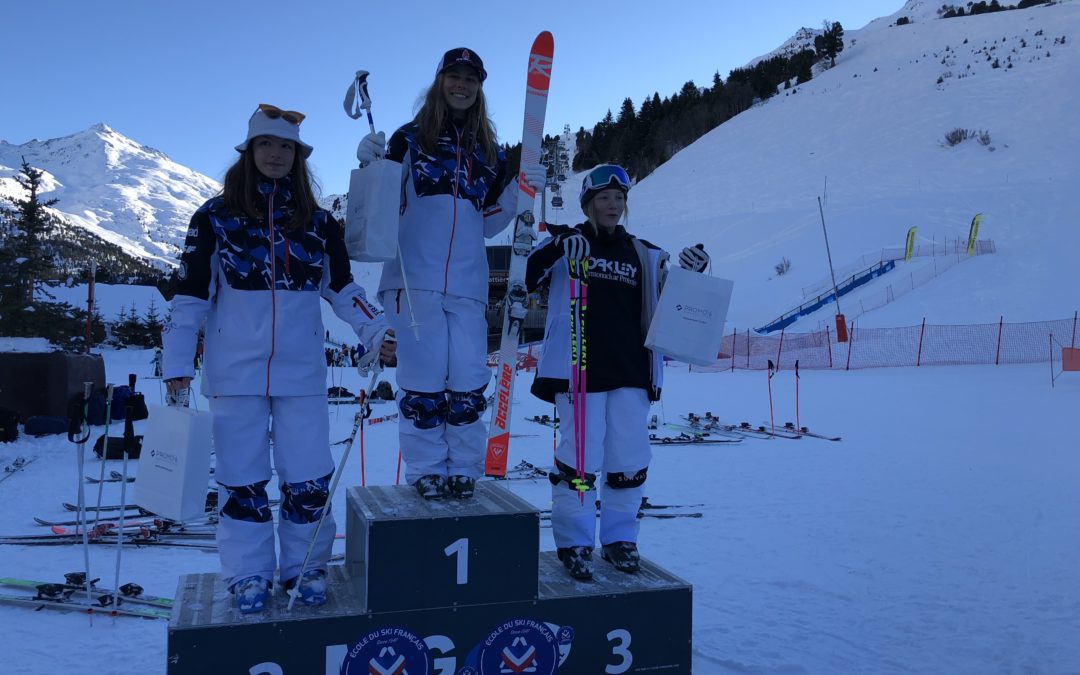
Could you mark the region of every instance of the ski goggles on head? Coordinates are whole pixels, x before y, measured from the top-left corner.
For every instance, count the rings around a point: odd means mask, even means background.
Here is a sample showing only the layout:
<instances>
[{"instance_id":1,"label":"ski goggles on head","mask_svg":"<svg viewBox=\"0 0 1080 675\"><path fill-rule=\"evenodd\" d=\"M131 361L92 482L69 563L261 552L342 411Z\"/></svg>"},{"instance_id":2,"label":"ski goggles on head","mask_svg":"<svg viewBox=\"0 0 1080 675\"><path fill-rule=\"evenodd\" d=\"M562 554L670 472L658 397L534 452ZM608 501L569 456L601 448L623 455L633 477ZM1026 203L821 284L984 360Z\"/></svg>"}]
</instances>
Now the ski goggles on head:
<instances>
[{"instance_id":1,"label":"ski goggles on head","mask_svg":"<svg viewBox=\"0 0 1080 675\"><path fill-rule=\"evenodd\" d=\"M588 173L583 180L580 197L583 199L590 193L599 191L609 187L617 187L625 193L630 189L630 180L628 175L622 167L608 164L598 166Z\"/></svg>"},{"instance_id":2,"label":"ski goggles on head","mask_svg":"<svg viewBox=\"0 0 1080 675\"><path fill-rule=\"evenodd\" d=\"M284 110L270 104L260 103L257 108L269 119L276 119L280 118L291 124L298 125L307 117L302 112L288 110Z\"/></svg>"}]
</instances>

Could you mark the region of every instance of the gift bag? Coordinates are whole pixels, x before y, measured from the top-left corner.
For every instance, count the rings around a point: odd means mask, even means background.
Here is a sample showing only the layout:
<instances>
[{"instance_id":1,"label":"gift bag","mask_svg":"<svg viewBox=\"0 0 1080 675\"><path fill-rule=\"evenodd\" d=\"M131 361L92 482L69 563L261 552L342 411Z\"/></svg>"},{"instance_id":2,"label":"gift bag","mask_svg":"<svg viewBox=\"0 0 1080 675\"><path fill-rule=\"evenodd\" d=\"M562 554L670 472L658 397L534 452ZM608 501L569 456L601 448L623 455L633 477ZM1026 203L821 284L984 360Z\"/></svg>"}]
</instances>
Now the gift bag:
<instances>
[{"instance_id":1,"label":"gift bag","mask_svg":"<svg viewBox=\"0 0 1080 675\"><path fill-rule=\"evenodd\" d=\"M674 359L698 365L710 365L716 362L723 337L723 329L733 287L732 281L674 267L669 271L646 337L645 346Z\"/></svg>"},{"instance_id":2,"label":"gift bag","mask_svg":"<svg viewBox=\"0 0 1080 675\"><path fill-rule=\"evenodd\" d=\"M211 442L211 412L179 407L162 407L152 406L149 411L135 486L134 502L149 511L166 518L182 521L201 517L204 513L210 468Z\"/></svg>"},{"instance_id":3,"label":"gift bag","mask_svg":"<svg viewBox=\"0 0 1080 675\"><path fill-rule=\"evenodd\" d=\"M346 218L345 239L350 259L361 262L386 262L395 259L398 245L398 223L401 200L402 164L391 160L379 159L351 172Z\"/></svg>"}]
</instances>

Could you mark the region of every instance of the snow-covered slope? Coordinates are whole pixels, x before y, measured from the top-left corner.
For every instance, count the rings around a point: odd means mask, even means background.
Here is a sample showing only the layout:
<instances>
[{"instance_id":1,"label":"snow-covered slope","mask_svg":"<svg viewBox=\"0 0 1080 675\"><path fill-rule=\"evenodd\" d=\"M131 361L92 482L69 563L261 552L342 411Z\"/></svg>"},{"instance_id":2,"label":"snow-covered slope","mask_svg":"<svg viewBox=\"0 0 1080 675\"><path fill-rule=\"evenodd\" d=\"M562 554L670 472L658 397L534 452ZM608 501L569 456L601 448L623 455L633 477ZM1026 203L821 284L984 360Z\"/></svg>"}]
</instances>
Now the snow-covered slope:
<instances>
[{"instance_id":1,"label":"snow-covered slope","mask_svg":"<svg viewBox=\"0 0 1080 675\"><path fill-rule=\"evenodd\" d=\"M152 259L158 264L174 264L192 211L221 188L215 181L174 162L162 152L139 144L101 123L74 135L43 141L33 140L18 146L0 140L0 194L23 198L24 194L12 177L17 173L23 158L33 166L46 172L43 199L59 199L53 210L59 215L133 254Z\"/></svg>"},{"instance_id":2,"label":"snow-covered slope","mask_svg":"<svg viewBox=\"0 0 1080 675\"><path fill-rule=\"evenodd\" d=\"M817 198L823 195L833 261L839 267L867 252L903 245L907 228L917 224L919 243L964 237L976 212L984 213L980 237L994 239L998 252L964 265L926 287L937 299L946 298L927 319L942 322L1051 319L1070 315L1080 302L1080 268L1075 263L1075 251L1080 250L1079 207L1071 192L1080 177L1080 129L1072 119L1080 104L1074 76L1080 69L1080 4L1073 2L960 18L940 19L926 2L915 0L896 13L849 33L836 67L731 119L676 155L635 187L630 196L631 230L671 250L702 241L713 254L717 274L737 281L728 326L756 327L801 302L801 288L829 275ZM926 293L914 293L862 318L863 325L906 325L927 315ZM974 139L947 148L944 134L958 128L989 132L989 146ZM793 262L789 274L775 278L773 268L785 256ZM893 26L898 16L908 16L912 24Z\"/></svg>"}]
</instances>

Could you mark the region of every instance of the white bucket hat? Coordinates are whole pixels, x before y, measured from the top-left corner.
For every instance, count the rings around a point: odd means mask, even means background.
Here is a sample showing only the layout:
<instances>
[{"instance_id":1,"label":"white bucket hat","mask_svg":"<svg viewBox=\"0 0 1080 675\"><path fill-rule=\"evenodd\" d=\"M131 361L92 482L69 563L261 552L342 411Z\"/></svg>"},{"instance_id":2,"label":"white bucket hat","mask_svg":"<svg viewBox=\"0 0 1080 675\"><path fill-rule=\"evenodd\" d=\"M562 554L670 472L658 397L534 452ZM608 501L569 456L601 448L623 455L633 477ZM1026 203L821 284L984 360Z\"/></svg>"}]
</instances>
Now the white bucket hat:
<instances>
[{"instance_id":1,"label":"white bucket hat","mask_svg":"<svg viewBox=\"0 0 1080 675\"><path fill-rule=\"evenodd\" d=\"M260 104L249 120L247 136L243 142L234 148L239 152L247 150L250 141L259 136L270 136L295 141L305 159L311 155L313 148L300 139L299 126L305 116L297 111L284 110L269 104Z\"/></svg>"}]
</instances>

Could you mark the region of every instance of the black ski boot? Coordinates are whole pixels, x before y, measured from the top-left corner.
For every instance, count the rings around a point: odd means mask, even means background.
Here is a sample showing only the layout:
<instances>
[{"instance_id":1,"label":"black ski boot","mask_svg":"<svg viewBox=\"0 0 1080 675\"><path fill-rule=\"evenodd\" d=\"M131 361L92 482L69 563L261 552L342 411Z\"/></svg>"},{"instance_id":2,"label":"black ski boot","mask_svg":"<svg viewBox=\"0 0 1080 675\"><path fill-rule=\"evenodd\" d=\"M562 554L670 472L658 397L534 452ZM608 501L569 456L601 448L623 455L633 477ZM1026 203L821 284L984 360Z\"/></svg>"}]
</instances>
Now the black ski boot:
<instances>
[{"instance_id":1,"label":"black ski boot","mask_svg":"<svg viewBox=\"0 0 1080 675\"><path fill-rule=\"evenodd\" d=\"M420 477L414 484L418 492L424 499L431 500L440 499L448 495L449 492L445 477L435 474L429 474Z\"/></svg>"},{"instance_id":2,"label":"black ski boot","mask_svg":"<svg viewBox=\"0 0 1080 675\"><path fill-rule=\"evenodd\" d=\"M462 475L453 475L448 477L447 481L449 494L458 499L464 500L471 499L474 495L476 482L474 478Z\"/></svg>"},{"instance_id":3,"label":"black ski boot","mask_svg":"<svg viewBox=\"0 0 1080 675\"><path fill-rule=\"evenodd\" d=\"M636 543L632 542L621 541L603 545L601 555L602 559L612 564L618 571L629 573L637 573L640 569L640 557Z\"/></svg>"},{"instance_id":4,"label":"black ski boot","mask_svg":"<svg viewBox=\"0 0 1080 675\"><path fill-rule=\"evenodd\" d=\"M580 580L588 580L592 579L592 547L582 546L574 546L576 547L561 548L557 549L557 556L568 570L571 577Z\"/></svg>"}]
</instances>

